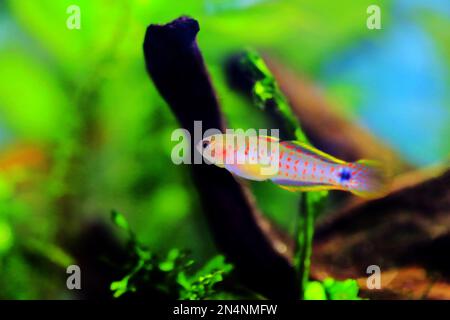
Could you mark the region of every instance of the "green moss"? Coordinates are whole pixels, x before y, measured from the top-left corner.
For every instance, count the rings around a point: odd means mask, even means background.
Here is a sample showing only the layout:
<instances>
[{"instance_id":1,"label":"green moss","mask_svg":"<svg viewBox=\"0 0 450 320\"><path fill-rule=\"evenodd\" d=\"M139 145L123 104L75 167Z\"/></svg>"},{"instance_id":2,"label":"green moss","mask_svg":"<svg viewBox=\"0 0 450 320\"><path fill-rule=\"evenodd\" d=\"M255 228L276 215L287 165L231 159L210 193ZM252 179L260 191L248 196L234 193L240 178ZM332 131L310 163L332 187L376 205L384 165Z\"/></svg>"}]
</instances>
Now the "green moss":
<instances>
[{"instance_id":1,"label":"green moss","mask_svg":"<svg viewBox=\"0 0 450 320\"><path fill-rule=\"evenodd\" d=\"M141 290L152 290L159 293L160 295L174 298L194 300L206 299L219 292L216 288L232 270L233 266L225 261L225 257L221 255L217 255L196 271L193 270L194 261L188 252L174 248L170 250L165 258L161 258L159 255L152 252L138 241L133 232L129 230L128 223L123 215L113 211L111 218L114 224L126 230L129 236L128 245L130 248L130 254L129 259L124 270L125 274L123 278L111 283L110 288L115 298L119 298L125 294L132 294Z\"/></svg>"}]
</instances>

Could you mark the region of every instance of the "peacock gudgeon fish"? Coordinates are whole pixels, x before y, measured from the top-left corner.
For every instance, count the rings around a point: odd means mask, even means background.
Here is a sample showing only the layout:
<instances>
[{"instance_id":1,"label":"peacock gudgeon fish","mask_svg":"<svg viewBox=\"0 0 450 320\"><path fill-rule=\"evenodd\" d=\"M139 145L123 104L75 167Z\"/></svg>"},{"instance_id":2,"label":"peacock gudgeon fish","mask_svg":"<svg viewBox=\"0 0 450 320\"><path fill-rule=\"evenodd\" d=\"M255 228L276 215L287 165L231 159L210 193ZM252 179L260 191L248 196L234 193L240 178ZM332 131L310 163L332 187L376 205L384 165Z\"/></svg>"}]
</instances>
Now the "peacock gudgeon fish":
<instances>
[{"instance_id":1,"label":"peacock gudgeon fish","mask_svg":"<svg viewBox=\"0 0 450 320\"><path fill-rule=\"evenodd\" d=\"M237 176L247 179L257 181L270 180L282 188L293 191L344 190L365 198L374 198L382 196L386 193L389 179L386 170L377 161L369 160L361 160L354 162L346 162L325 153L307 144L295 141L281 141L277 138L268 136L241 136L234 134L216 134L205 138L198 143L197 149L203 156L206 161L226 169Z\"/></svg>"}]
</instances>

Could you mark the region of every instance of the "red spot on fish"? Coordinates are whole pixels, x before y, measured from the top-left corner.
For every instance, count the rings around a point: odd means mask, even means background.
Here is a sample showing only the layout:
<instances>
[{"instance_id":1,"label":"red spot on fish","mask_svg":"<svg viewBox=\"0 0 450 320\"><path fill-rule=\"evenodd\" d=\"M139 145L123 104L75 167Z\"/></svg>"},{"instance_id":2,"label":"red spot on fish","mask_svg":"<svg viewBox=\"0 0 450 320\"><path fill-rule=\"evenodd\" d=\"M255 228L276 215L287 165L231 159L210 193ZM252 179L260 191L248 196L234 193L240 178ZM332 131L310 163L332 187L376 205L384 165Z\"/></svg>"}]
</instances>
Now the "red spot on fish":
<instances>
[{"instance_id":1,"label":"red spot on fish","mask_svg":"<svg viewBox=\"0 0 450 320\"><path fill-rule=\"evenodd\" d=\"M302 174L305 175L306 173L306 169L303 169Z\"/></svg>"},{"instance_id":2,"label":"red spot on fish","mask_svg":"<svg viewBox=\"0 0 450 320\"><path fill-rule=\"evenodd\" d=\"M333 181L330 177L328 180L331 184Z\"/></svg>"},{"instance_id":3,"label":"red spot on fish","mask_svg":"<svg viewBox=\"0 0 450 320\"><path fill-rule=\"evenodd\" d=\"M294 154L294 152L290 152L290 156L293 156Z\"/></svg>"},{"instance_id":4,"label":"red spot on fish","mask_svg":"<svg viewBox=\"0 0 450 320\"><path fill-rule=\"evenodd\" d=\"M286 178L288 175L287 171L285 174Z\"/></svg>"},{"instance_id":5,"label":"red spot on fish","mask_svg":"<svg viewBox=\"0 0 450 320\"><path fill-rule=\"evenodd\" d=\"M299 162L299 160L296 160L295 162L296 166Z\"/></svg>"},{"instance_id":6,"label":"red spot on fish","mask_svg":"<svg viewBox=\"0 0 450 320\"><path fill-rule=\"evenodd\" d=\"M282 151L279 156L280 160L283 156L283 151Z\"/></svg>"},{"instance_id":7,"label":"red spot on fish","mask_svg":"<svg viewBox=\"0 0 450 320\"><path fill-rule=\"evenodd\" d=\"M324 174L324 170L322 170L319 172L323 175Z\"/></svg>"},{"instance_id":8,"label":"red spot on fish","mask_svg":"<svg viewBox=\"0 0 450 320\"><path fill-rule=\"evenodd\" d=\"M308 161L305 161L304 164L306 166L308 166Z\"/></svg>"},{"instance_id":9,"label":"red spot on fish","mask_svg":"<svg viewBox=\"0 0 450 320\"><path fill-rule=\"evenodd\" d=\"M288 169L291 167L288 165L285 166L287 170Z\"/></svg>"},{"instance_id":10,"label":"red spot on fish","mask_svg":"<svg viewBox=\"0 0 450 320\"><path fill-rule=\"evenodd\" d=\"M294 166L293 168L296 173L297 171L297 166Z\"/></svg>"},{"instance_id":11,"label":"red spot on fish","mask_svg":"<svg viewBox=\"0 0 450 320\"><path fill-rule=\"evenodd\" d=\"M330 171L331 173L336 169L334 167L330 167Z\"/></svg>"},{"instance_id":12,"label":"red spot on fish","mask_svg":"<svg viewBox=\"0 0 450 320\"><path fill-rule=\"evenodd\" d=\"M290 162L291 160L290 156L289 158L288 156L287 161Z\"/></svg>"}]
</instances>

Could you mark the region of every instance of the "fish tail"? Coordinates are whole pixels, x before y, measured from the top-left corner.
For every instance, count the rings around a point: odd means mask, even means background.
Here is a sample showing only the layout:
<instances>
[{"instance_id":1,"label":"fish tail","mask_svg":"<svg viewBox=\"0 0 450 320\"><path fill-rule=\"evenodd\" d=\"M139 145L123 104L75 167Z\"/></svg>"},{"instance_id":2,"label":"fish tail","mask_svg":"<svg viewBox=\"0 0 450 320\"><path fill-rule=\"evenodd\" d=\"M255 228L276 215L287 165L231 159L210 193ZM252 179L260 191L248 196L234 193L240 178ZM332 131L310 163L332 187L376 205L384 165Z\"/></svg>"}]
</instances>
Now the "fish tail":
<instances>
[{"instance_id":1,"label":"fish tail","mask_svg":"<svg viewBox=\"0 0 450 320\"><path fill-rule=\"evenodd\" d=\"M355 181L349 187L349 191L358 196L369 199L378 198L387 194L391 180L391 174L387 167L376 161L370 160L360 160L352 163L352 166L355 170Z\"/></svg>"}]
</instances>

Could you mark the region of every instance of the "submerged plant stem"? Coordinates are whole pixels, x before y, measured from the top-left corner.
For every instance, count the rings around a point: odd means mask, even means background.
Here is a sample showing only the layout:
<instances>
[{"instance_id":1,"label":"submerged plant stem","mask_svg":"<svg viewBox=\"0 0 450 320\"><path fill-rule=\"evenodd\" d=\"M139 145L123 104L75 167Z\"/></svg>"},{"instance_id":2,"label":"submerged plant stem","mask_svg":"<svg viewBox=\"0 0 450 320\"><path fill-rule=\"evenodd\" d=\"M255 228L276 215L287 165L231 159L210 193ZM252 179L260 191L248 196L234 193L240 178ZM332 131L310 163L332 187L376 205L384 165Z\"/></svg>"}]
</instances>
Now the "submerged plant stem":
<instances>
[{"instance_id":1,"label":"submerged plant stem","mask_svg":"<svg viewBox=\"0 0 450 320\"><path fill-rule=\"evenodd\" d=\"M297 119L278 86L274 77L261 57L254 51L249 50L237 56L231 67L233 72L237 72L239 76L243 76L244 80L251 83L244 83L241 87L251 87L253 97L257 106L266 112L281 126L283 138L309 143ZM294 233L295 243L294 262L296 273L296 277L299 289L301 299L304 299L304 292L309 280L312 250L312 245L314 233L314 222L316 213L320 210L322 201L327 194L326 190L321 192L301 192L299 202L299 210L294 222Z\"/></svg>"},{"instance_id":2,"label":"submerged plant stem","mask_svg":"<svg viewBox=\"0 0 450 320\"><path fill-rule=\"evenodd\" d=\"M294 262L296 267L298 280L300 287L300 295L301 299L304 299L304 292L309 280L312 250L312 245L314 233L314 216L312 208L310 208L308 193L301 193L300 200L300 208L298 213L298 217L296 221L296 231L295 235L296 243Z\"/></svg>"}]
</instances>

